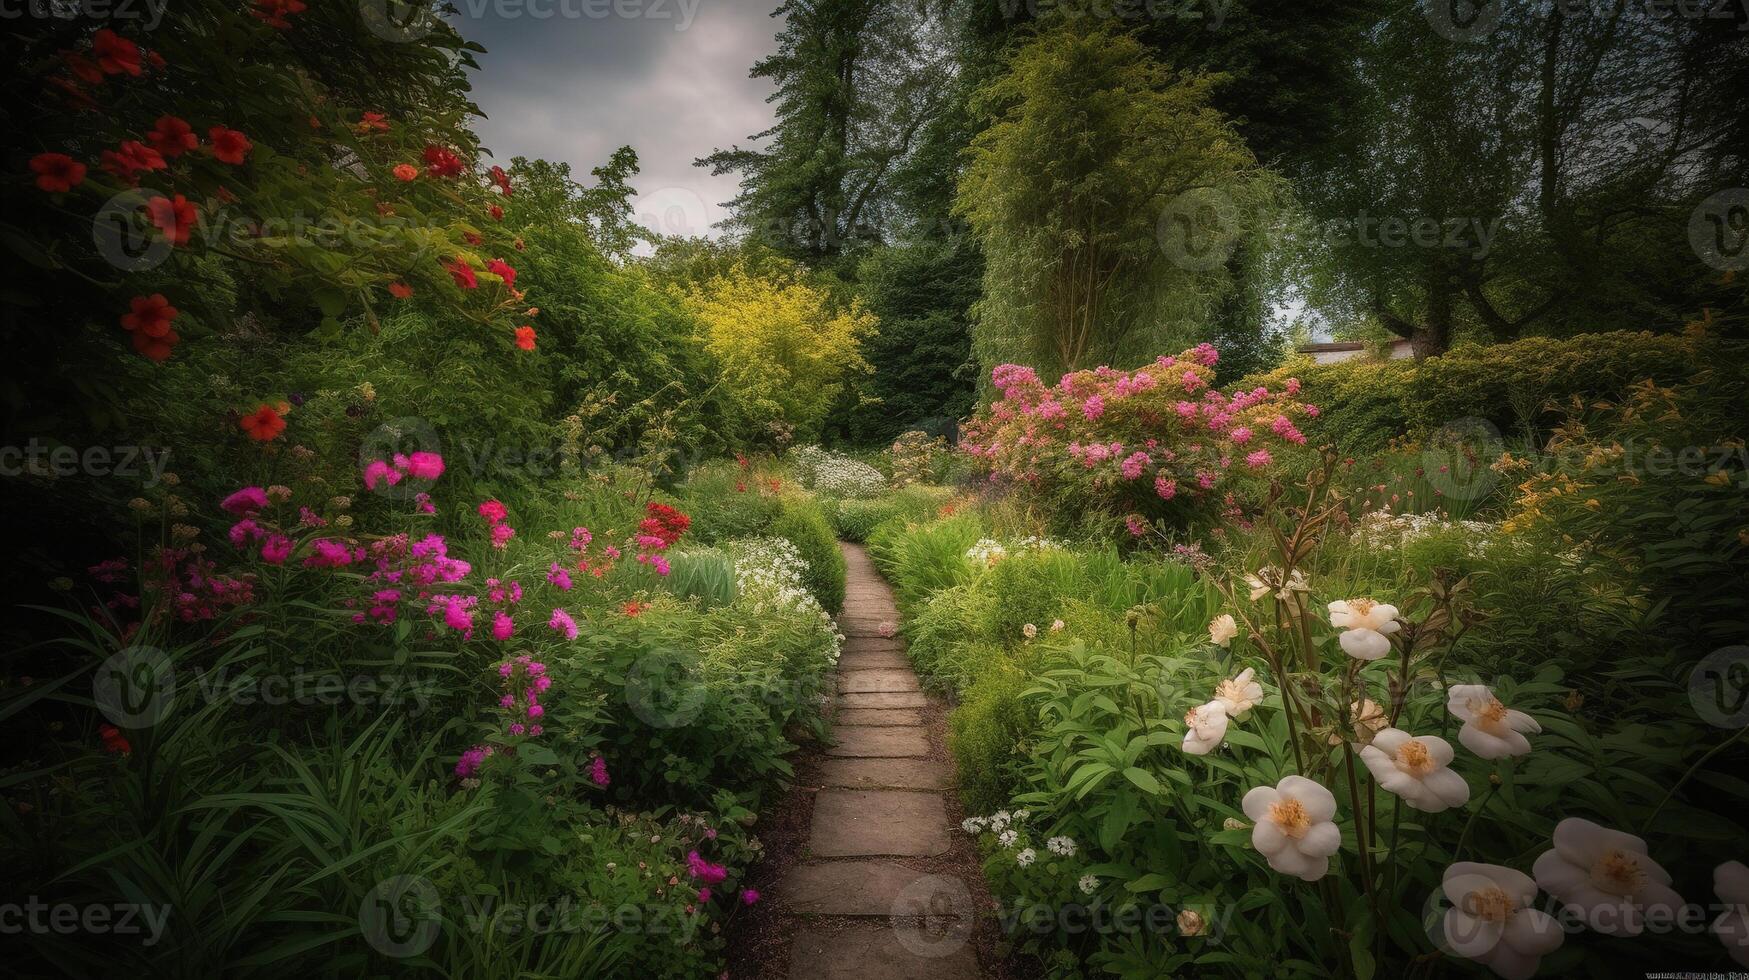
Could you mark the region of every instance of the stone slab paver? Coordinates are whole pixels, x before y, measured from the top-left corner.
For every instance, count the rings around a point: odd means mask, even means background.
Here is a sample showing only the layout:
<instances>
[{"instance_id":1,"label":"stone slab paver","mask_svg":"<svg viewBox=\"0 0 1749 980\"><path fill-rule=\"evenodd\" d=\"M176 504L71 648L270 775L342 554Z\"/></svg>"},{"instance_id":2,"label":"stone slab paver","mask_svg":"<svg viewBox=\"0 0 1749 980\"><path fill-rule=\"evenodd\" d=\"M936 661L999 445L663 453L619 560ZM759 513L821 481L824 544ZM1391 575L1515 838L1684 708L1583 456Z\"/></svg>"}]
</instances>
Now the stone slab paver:
<instances>
[{"instance_id":1,"label":"stone slab paver","mask_svg":"<svg viewBox=\"0 0 1749 980\"><path fill-rule=\"evenodd\" d=\"M887 726L920 727L924 724L920 709L848 709L837 714L834 719L836 724L846 726Z\"/></svg>"},{"instance_id":2,"label":"stone slab paver","mask_svg":"<svg viewBox=\"0 0 1749 980\"><path fill-rule=\"evenodd\" d=\"M969 942L970 923L962 923L951 935L939 936L926 927L897 929L885 924L859 924L837 930L806 928L797 933L793 944L789 976L793 980L973 980L981 976L974 951Z\"/></svg>"},{"instance_id":3,"label":"stone slab paver","mask_svg":"<svg viewBox=\"0 0 1749 980\"><path fill-rule=\"evenodd\" d=\"M847 693L839 695L837 702L841 708L923 708L927 703L925 696L919 691L907 692L859 693Z\"/></svg>"},{"instance_id":4,"label":"stone slab paver","mask_svg":"<svg viewBox=\"0 0 1749 980\"><path fill-rule=\"evenodd\" d=\"M846 860L796 867L777 884L773 896L789 911L805 914L860 916L920 915L969 917L974 914L969 894L962 880L908 867L888 859Z\"/></svg>"},{"instance_id":5,"label":"stone slab paver","mask_svg":"<svg viewBox=\"0 0 1749 980\"><path fill-rule=\"evenodd\" d=\"M887 788L908 790L939 791L948 789L954 784L953 774L945 767L930 760L910 758L841 758L828 761L822 767L822 782L827 786L861 789Z\"/></svg>"},{"instance_id":6,"label":"stone slab paver","mask_svg":"<svg viewBox=\"0 0 1749 980\"><path fill-rule=\"evenodd\" d=\"M899 669L883 669L850 671L840 674L838 688L841 693L892 693L915 692L921 689L914 671L907 667Z\"/></svg>"},{"instance_id":7,"label":"stone slab paver","mask_svg":"<svg viewBox=\"0 0 1749 980\"><path fill-rule=\"evenodd\" d=\"M837 725L832 732L836 743L825 751L829 755L839 757L868 758L922 757L929 755L928 741L921 729L917 728Z\"/></svg>"},{"instance_id":8,"label":"stone slab paver","mask_svg":"<svg viewBox=\"0 0 1749 980\"><path fill-rule=\"evenodd\" d=\"M906 670L910 669L910 662L904 653L895 651L863 652L841 654L838 665L840 672L849 671L879 669L897 669Z\"/></svg>"},{"instance_id":9,"label":"stone slab paver","mask_svg":"<svg viewBox=\"0 0 1749 980\"><path fill-rule=\"evenodd\" d=\"M930 856L946 853L950 847L944 801L938 794L885 790L825 789L816 795L810 846L815 857Z\"/></svg>"}]
</instances>

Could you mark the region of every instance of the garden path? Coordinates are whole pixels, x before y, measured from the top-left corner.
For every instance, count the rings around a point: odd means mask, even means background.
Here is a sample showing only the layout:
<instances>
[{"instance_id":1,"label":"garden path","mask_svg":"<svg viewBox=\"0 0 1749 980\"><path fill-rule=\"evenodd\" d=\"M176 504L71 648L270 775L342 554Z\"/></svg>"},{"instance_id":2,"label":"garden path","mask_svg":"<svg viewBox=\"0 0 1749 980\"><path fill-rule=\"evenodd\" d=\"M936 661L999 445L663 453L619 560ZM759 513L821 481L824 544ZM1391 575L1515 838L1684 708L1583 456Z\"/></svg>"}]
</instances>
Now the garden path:
<instances>
[{"instance_id":1,"label":"garden path","mask_svg":"<svg viewBox=\"0 0 1749 980\"><path fill-rule=\"evenodd\" d=\"M848 568L846 600L838 621L846 640L838 668L835 740L814 805L807 856L781 879L772 896L781 915L798 919L789 958L790 980L969 980L983 977L973 941L973 901L966 877L979 873L972 862L952 859L947 794L953 784L952 762L924 722L924 710L930 704L906 658L902 639L882 636L882 624L898 622L891 591L861 546L841 544Z\"/></svg>"}]
</instances>

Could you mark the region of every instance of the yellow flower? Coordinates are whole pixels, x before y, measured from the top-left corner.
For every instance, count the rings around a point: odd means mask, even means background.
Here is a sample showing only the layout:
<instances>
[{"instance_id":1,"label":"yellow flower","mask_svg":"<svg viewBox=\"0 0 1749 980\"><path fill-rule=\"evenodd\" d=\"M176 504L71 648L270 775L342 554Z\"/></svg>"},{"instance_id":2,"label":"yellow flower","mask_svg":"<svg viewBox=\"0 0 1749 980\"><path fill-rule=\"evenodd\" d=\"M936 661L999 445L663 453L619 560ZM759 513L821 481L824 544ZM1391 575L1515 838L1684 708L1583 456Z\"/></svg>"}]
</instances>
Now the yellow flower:
<instances>
[{"instance_id":1,"label":"yellow flower","mask_svg":"<svg viewBox=\"0 0 1749 980\"><path fill-rule=\"evenodd\" d=\"M1585 501L1585 507L1594 511L1600 510L1602 506L1600 501L1595 498L1590 498Z\"/></svg>"},{"instance_id":2,"label":"yellow flower","mask_svg":"<svg viewBox=\"0 0 1749 980\"><path fill-rule=\"evenodd\" d=\"M1723 470L1717 470L1708 475L1705 479L1705 482L1711 485L1723 487L1728 486L1731 482L1731 478L1730 474Z\"/></svg>"}]
</instances>

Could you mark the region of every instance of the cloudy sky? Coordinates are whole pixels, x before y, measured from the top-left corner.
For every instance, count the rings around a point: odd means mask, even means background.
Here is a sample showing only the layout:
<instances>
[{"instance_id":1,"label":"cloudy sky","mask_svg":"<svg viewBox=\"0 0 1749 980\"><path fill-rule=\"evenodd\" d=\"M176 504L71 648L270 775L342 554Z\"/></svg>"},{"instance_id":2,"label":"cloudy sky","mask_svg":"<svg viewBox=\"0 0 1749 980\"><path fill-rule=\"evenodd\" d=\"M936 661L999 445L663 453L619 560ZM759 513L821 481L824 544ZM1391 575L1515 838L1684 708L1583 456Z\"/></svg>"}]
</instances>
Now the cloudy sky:
<instances>
[{"instance_id":1,"label":"cloudy sky","mask_svg":"<svg viewBox=\"0 0 1749 980\"><path fill-rule=\"evenodd\" d=\"M641 222L669 233L716 234L707 227L724 217L721 205L737 193L735 175L714 176L691 163L717 148L749 144L747 137L771 126L770 81L748 79L751 64L772 51L779 22L770 16L778 0L455 0L460 11L451 18L463 35L487 48L473 77L475 101L487 116L475 127L497 161L519 155L567 162L581 182L620 145L631 145L638 153L642 171L634 182Z\"/></svg>"}]
</instances>

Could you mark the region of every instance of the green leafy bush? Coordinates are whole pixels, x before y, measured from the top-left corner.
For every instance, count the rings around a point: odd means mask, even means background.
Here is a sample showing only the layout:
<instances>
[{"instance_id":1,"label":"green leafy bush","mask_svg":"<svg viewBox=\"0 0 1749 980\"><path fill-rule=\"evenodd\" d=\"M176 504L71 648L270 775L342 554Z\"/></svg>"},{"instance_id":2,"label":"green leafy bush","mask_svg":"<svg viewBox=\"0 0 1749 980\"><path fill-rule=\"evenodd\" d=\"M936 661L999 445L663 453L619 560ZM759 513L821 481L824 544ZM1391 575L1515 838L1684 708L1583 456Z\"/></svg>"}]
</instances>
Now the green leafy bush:
<instances>
[{"instance_id":1,"label":"green leafy bush","mask_svg":"<svg viewBox=\"0 0 1749 980\"><path fill-rule=\"evenodd\" d=\"M790 495L783 498L781 513L771 526L770 533L788 540L796 546L808 566L805 576L806 586L826 611L834 614L842 607L845 595L847 568L836 537L819 504L806 496Z\"/></svg>"}]
</instances>

